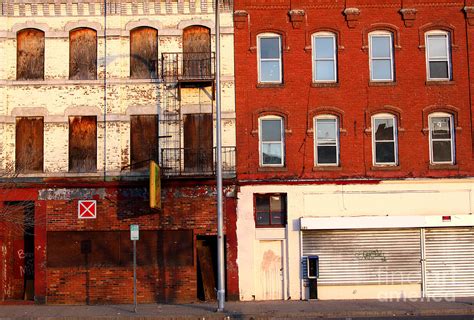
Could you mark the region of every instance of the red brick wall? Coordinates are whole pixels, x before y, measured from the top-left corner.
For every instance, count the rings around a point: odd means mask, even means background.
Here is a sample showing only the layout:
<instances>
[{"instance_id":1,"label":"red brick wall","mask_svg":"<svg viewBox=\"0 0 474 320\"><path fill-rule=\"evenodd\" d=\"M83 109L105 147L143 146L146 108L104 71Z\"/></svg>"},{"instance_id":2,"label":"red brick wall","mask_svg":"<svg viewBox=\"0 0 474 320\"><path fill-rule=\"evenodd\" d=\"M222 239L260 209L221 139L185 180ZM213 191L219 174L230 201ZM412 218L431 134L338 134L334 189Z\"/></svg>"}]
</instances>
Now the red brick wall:
<instances>
[{"instance_id":1,"label":"red brick wall","mask_svg":"<svg viewBox=\"0 0 474 320\"><path fill-rule=\"evenodd\" d=\"M467 27L463 11L464 1L436 1L436 5L426 1L403 1L405 8L414 8L418 11L412 27L406 27L400 13L401 1L383 0L357 0L347 1L346 7L355 7L361 9L355 28L349 28L343 14L345 1L290 1L278 1L248 0L236 2L235 10L246 10L248 18L236 17L235 43L237 136L237 164L238 180L254 179L290 178L294 179L382 178L472 176L473 171L472 108L470 104L467 34L472 38L474 34L474 27ZM429 168L429 136L423 129L427 122L426 107L434 106L452 106L457 109L458 129L456 133L456 165L444 170ZM420 47L420 33L423 39L422 27L430 23L450 25L454 32L455 46L452 51L453 81L448 84L426 85L425 51ZM370 127L370 115L377 110L384 111L387 104L400 111L399 152L399 167L388 171L378 170L372 166L371 134L365 130ZM314 170L314 156L312 126L312 118L317 110L326 107L338 108L343 116L342 125L345 130L340 136L340 170ZM368 28L390 24L396 31L395 38L399 38L400 47L394 50L396 82L391 86L369 86L369 74L368 51L363 49ZM257 121L259 112L273 112L279 112L287 116L286 151L286 165L284 170L268 171L259 170ZM311 51L304 48L311 45L310 33L321 28L331 28L338 33L340 46L338 53L338 85L330 87L312 87ZM266 88L257 88L257 66L256 37L258 33L273 30L283 34L283 86ZM304 9L305 16L299 27L290 23L289 9ZM474 51L469 50L469 56L472 62Z\"/></svg>"}]
</instances>

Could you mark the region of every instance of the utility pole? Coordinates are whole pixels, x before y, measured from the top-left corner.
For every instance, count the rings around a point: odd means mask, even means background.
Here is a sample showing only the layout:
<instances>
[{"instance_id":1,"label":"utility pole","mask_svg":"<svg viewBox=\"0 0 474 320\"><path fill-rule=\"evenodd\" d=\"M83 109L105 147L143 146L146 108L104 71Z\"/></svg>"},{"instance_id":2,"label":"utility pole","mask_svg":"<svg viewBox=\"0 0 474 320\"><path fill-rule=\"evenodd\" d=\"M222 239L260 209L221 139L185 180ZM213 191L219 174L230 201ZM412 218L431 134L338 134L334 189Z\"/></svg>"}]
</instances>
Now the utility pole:
<instances>
[{"instance_id":1,"label":"utility pole","mask_svg":"<svg viewBox=\"0 0 474 320\"><path fill-rule=\"evenodd\" d=\"M223 218L223 198L222 175L222 154L221 109L221 94L220 71L220 23L219 4L220 0L215 0L215 30L216 60L215 64L216 68L215 74L216 80L216 157L216 163L217 204L217 235L218 239L217 252L218 261L217 284L217 288L218 312L223 312L224 310L225 297L224 252Z\"/></svg>"}]
</instances>

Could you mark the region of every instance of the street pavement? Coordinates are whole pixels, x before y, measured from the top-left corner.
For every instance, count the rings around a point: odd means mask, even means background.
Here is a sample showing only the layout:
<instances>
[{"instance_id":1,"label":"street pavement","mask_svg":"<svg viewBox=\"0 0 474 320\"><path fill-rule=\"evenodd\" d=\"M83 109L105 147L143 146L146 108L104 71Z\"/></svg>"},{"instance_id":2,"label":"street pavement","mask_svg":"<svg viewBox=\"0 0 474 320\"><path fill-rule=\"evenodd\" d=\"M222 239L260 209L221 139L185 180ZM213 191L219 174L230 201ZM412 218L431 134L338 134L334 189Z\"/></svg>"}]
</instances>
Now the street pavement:
<instances>
[{"instance_id":1,"label":"street pavement","mask_svg":"<svg viewBox=\"0 0 474 320\"><path fill-rule=\"evenodd\" d=\"M313 319L320 318L347 319L360 317L365 319L382 317L393 319L414 319L422 316L429 320L434 315L438 319L474 320L474 297L469 298L458 298L454 301L427 301L410 299L405 301L352 300L304 301L276 301L254 302L226 302L224 312L216 312L217 303L198 303L174 305L170 304L150 304L138 305L137 313L133 313L133 305L104 305L84 306L42 305L15 305L4 303L0 306L0 319L33 319L37 320L56 319L72 320L77 319L98 319L102 320L113 319L201 319L223 320L238 319L260 320L273 319Z\"/></svg>"}]
</instances>

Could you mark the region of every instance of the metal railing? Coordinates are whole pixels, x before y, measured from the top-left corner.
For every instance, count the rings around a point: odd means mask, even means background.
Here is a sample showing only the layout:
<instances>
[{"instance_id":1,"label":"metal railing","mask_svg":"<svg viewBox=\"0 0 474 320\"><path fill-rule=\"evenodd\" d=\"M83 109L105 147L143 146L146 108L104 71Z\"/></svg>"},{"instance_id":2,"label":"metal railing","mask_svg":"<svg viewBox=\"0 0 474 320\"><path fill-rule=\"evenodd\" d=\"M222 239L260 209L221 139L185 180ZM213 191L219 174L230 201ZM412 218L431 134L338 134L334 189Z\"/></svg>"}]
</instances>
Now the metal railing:
<instances>
[{"instance_id":1,"label":"metal railing","mask_svg":"<svg viewBox=\"0 0 474 320\"><path fill-rule=\"evenodd\" d=\"M166 82L188 81L192 82L197 81L213 81L215 76L215 52L178 53L162 53L162 79Z\"/></svg>"},{"instance_id":2,"label":"metal railing","mask_svg":"<svg viewBox=\"0 0 474 320\"><path fill-rule=\"evenodd\" d=\"M215 174L216 162L216 149L215 147L211 149L189 148L167 148L161 149L161 160L160 164L162 169L163 176L206 176ZM235 177L235 157L236 147L222 147L222 166L223 175L228 178Z\"/></svg>"}]
</instances>

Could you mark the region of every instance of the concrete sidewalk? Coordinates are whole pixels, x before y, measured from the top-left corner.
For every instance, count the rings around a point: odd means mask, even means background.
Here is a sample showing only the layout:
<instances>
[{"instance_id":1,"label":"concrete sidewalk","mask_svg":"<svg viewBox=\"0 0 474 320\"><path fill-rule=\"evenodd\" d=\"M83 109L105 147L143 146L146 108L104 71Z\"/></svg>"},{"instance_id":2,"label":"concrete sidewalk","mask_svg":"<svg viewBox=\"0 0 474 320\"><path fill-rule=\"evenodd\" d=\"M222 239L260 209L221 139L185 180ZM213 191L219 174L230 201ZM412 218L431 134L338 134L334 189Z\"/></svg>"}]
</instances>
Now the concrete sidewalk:
<instances>
[{"instance_id":1,"label":"concrete sidewalk","mask_svg":"<svg viewBox=\"0 0 474 320\"><path fill-rule=\"evenodd\" d=\"M306 319L322 317L327 318L370 317L413 316L448 315L474 315L474 298L458 298L454 301L426 301L418 300L385 302L376 300L355 300L305 301L239 302L226 302L224 313L215 313L217 303L201 303L174 305L168 304L152 304L138 305L138 313L133 313L133 305L67 306L37 305L0 305L0 319L20 318L25 319L123 319L131 318L138 319L253 319Z\"/></svg>"}]
</instances>

